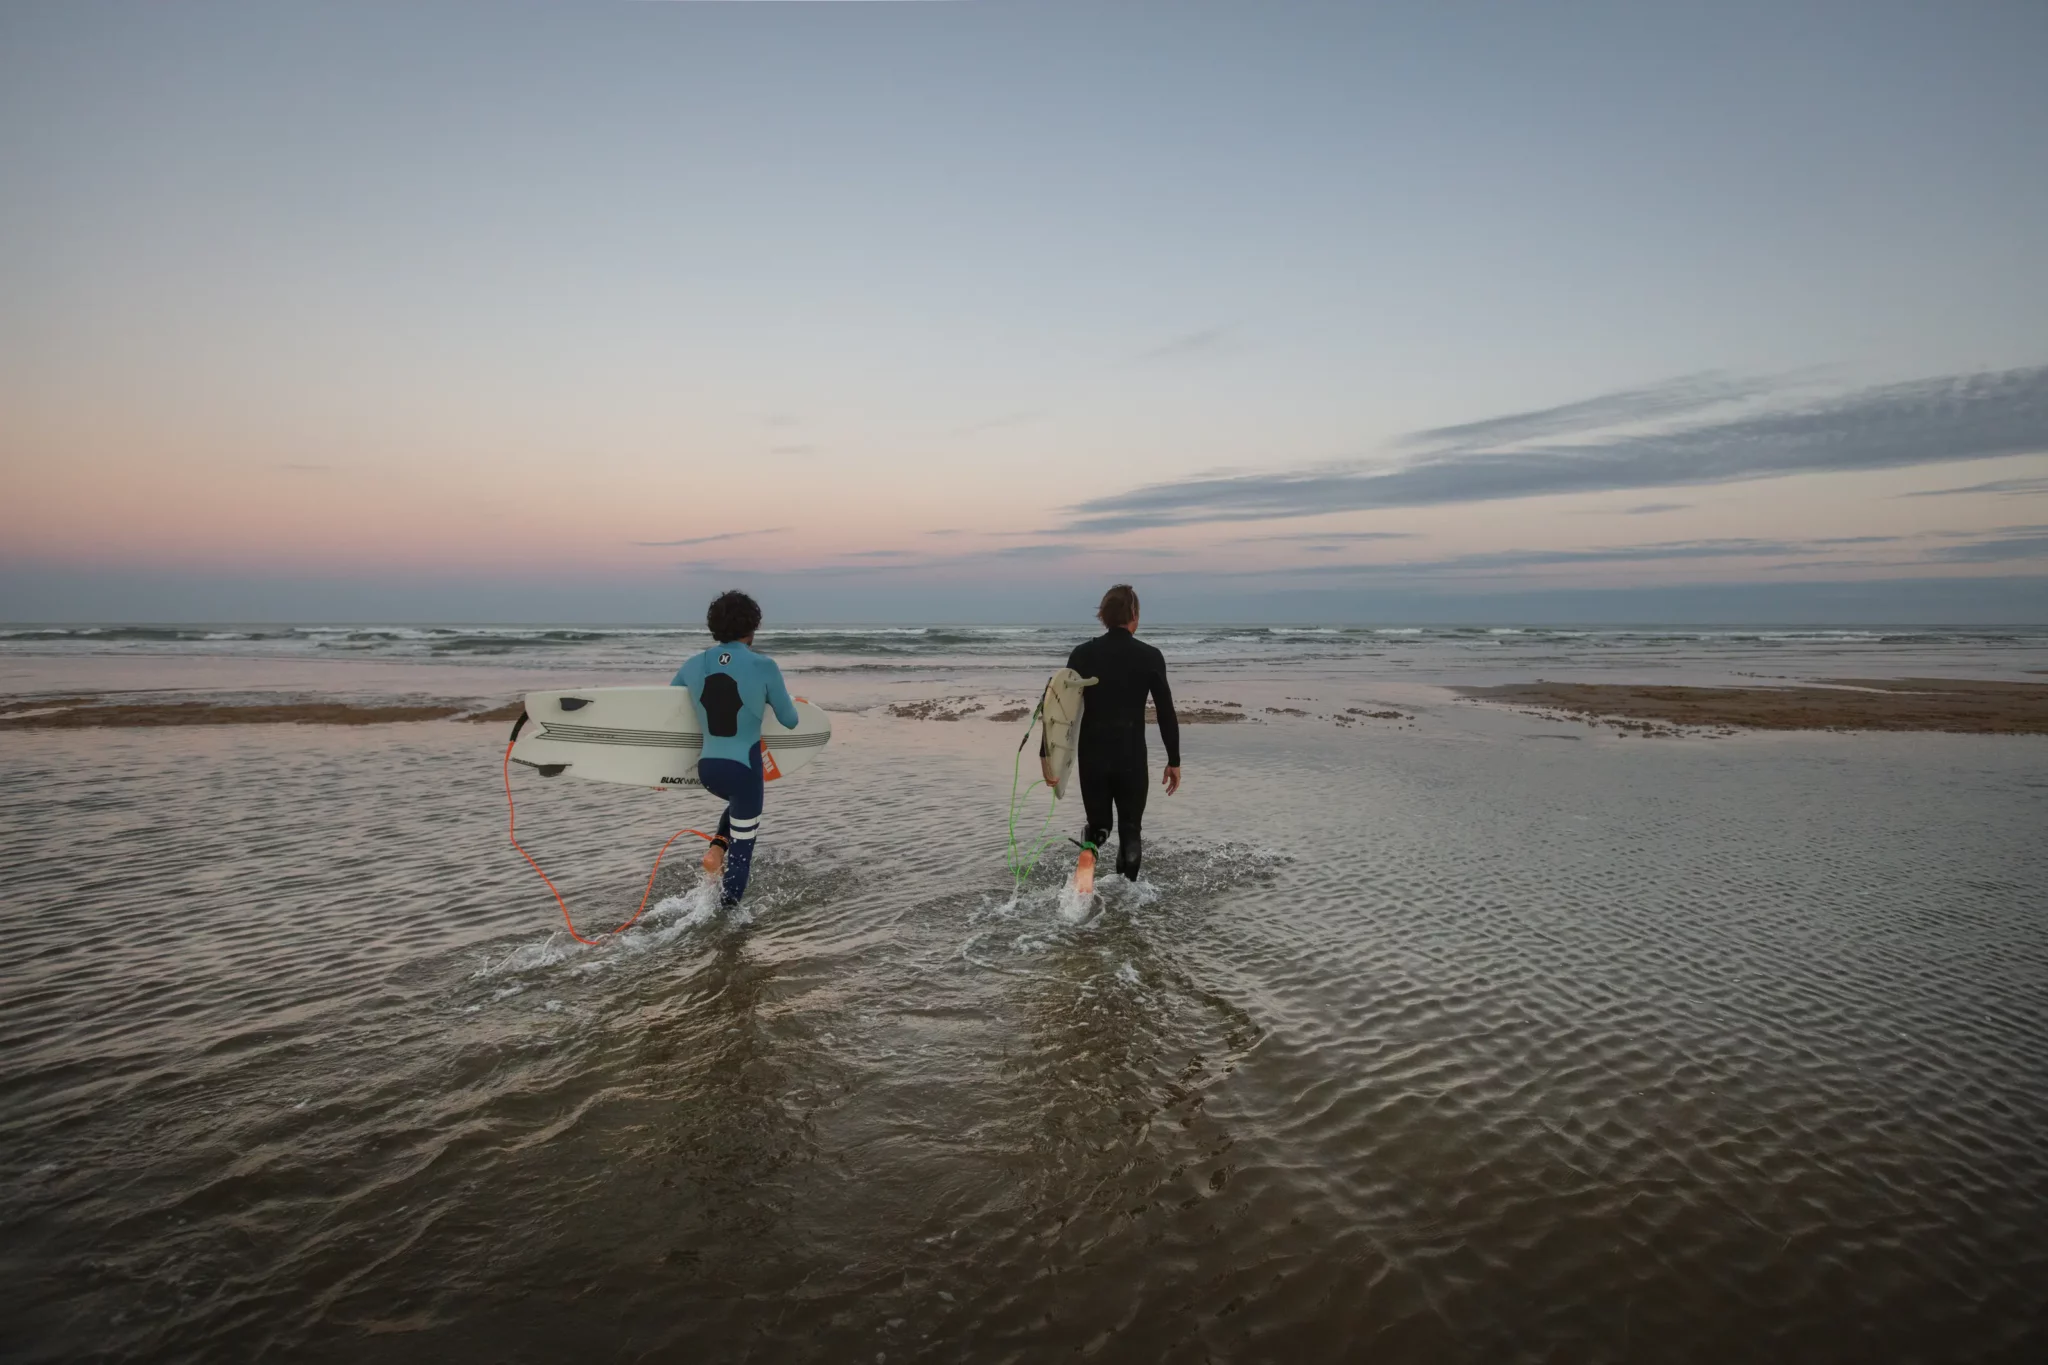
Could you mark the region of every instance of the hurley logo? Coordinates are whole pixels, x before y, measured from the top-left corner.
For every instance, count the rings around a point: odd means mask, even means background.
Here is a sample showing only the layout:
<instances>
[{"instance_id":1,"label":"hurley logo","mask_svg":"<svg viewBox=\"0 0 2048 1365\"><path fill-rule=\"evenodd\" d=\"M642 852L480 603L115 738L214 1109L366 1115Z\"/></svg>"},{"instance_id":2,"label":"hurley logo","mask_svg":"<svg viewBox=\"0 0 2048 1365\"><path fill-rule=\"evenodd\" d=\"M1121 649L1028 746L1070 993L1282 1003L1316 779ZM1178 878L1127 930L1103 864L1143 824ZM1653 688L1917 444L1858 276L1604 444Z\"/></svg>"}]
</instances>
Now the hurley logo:
<instances>
[{"instance_id":1,"label":"hurley logo","mask_svg":"<svg viewBox=\"0 0 2048 1365\"><path fill-rule=\"evenodd\" d=\"M729 665L733 659L729 652L722 652L719 657L719 663L722 665Z\"/></svg>"}]
</instances>

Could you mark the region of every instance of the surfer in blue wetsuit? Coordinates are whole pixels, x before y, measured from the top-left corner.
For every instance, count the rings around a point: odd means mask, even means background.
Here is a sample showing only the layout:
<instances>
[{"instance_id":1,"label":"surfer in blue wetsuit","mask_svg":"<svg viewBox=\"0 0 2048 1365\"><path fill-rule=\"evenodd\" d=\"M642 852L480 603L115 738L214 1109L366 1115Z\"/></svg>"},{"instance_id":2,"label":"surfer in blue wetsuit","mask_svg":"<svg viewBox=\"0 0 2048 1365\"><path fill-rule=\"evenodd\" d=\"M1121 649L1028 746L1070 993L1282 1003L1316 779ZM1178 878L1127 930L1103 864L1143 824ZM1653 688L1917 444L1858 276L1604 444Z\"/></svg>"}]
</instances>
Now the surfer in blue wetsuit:
<instances>
[{"instance_id":1,"label":"surfer in blue wetsuit","mask_svg":"<svg viewBox=\"0 0 2048 1365\"><path fill-rule=\"evenodd\" d=\"M775 661L751 649L762 616L758 604L744 592L727 591L712 601L707 612L707 627L717 643L686 661L673 678L673 684L687 689L705 740L697 771L702 786L728 803L702 865L707 873L721 876L723 904L736 905L746 890L764 802L764 779L761 733L763 715L770 707L781 724L794 730L800 717Z\"/></svg>"},{"instance_id":2,"label":"surfer in blue wetsuit","mask_svg":"<svg viewBox=\"0 0 2048 1365\"><path fill-rule=\"evenodd\" d=\"M1141 825L1147 797L1149 760L1145 735L1146 703L1150 697L1167 757L1161 780L1169 796L1177 792L1181 779L1179 728L1161 651L1134 638L1139 622L1139 599L1130 584L1116 584L1106 592L1097 611L1105 633L1074 648L1067 666L1085 678L1099 679L1087 689L1076 750L1086 824L1075 876L1075 890L1085 896L1093 891L1096 853L1114 828L1118 834L1117 872L1135 881L1143 855Z\"/></svg>"}]
</instances>

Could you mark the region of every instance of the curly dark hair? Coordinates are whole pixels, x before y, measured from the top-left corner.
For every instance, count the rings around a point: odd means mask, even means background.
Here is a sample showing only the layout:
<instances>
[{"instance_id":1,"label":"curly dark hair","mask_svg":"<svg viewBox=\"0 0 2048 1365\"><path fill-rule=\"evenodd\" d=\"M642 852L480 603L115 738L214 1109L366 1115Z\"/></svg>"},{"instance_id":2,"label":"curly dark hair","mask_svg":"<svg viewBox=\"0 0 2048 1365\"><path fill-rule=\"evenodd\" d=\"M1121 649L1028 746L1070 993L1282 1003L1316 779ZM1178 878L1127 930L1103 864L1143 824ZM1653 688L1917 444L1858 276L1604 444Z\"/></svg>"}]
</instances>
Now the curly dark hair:
<instances>
[{"instance_id":1,"label":"curly dark hair","mask_svg":"<svg viewBox=\"0 0 2048 1365\"><path fill-rule=\"evenodd\" d=\"M709 631L719 643L729 643L752 635L760 625L762 613L758 603L750 596L738 590L730 590L721 594L712 601L707 609L706 622Z\"/></svg>"}]
</instances>

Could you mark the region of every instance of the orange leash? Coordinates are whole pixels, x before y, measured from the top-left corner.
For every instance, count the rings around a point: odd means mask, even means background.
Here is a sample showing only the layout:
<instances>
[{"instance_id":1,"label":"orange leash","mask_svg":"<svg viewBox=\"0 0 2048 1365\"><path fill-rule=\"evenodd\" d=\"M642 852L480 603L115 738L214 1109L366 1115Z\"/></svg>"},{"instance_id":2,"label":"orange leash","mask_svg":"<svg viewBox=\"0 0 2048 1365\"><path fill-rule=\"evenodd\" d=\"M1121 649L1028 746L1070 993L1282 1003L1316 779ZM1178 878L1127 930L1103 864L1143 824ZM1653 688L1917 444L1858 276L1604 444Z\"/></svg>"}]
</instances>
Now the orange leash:
<instances>
[{"instance_id":1,"label":"orange leash","mask_svg":"<svg viewBox=\"0 0 2048 1365\"><path fill-rule=\"evenodd\" d=\"M560 909L568 932L577 942L596 947L600 941L586 938L577 931L565 902L559 891L538 864L516 839L516 812L509 777L509 760L518 731L515 726L514 739L507 744L502 766L508 809L508 835L514 848L518 850L554 896ZM663 844L655 860L640 904L631 918L610 933L613 937L632 927L644 914L662 859L670 845L685 832L712 842L714 837L696 829L680 829Z\"/></svg>"}]
</instances>

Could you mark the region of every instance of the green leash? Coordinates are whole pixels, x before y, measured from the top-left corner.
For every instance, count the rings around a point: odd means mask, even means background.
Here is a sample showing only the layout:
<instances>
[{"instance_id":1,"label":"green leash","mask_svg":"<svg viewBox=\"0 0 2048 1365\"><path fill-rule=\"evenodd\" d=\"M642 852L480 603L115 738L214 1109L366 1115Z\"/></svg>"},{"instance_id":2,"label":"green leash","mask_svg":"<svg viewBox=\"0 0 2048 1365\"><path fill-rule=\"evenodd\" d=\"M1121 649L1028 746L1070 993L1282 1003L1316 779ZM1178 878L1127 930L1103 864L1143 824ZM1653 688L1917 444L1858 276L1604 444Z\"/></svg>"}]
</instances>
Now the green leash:
<instances>
[{"instance_id":1,"label":"green leash","mask_svg":"<svg viewBox=\"0 0 2048 1365\"><path fill-rule=\"evenodd\" d=\"M1013 895L1020 893L1045 853L1059 837L1050 831L1058 799L1057 788L1050 788L1051 798L1045 820L1037 834L1020 848L1017 828L1021 798L1030 788L1021 788L1021 760L1023 751L1042 714L1044 702L1042 697L1027 722L1026 732L1017 749L1013 765L1013 776L1009 807L1007 865L1013 877Z\"/></svg>"}]
</instances>

